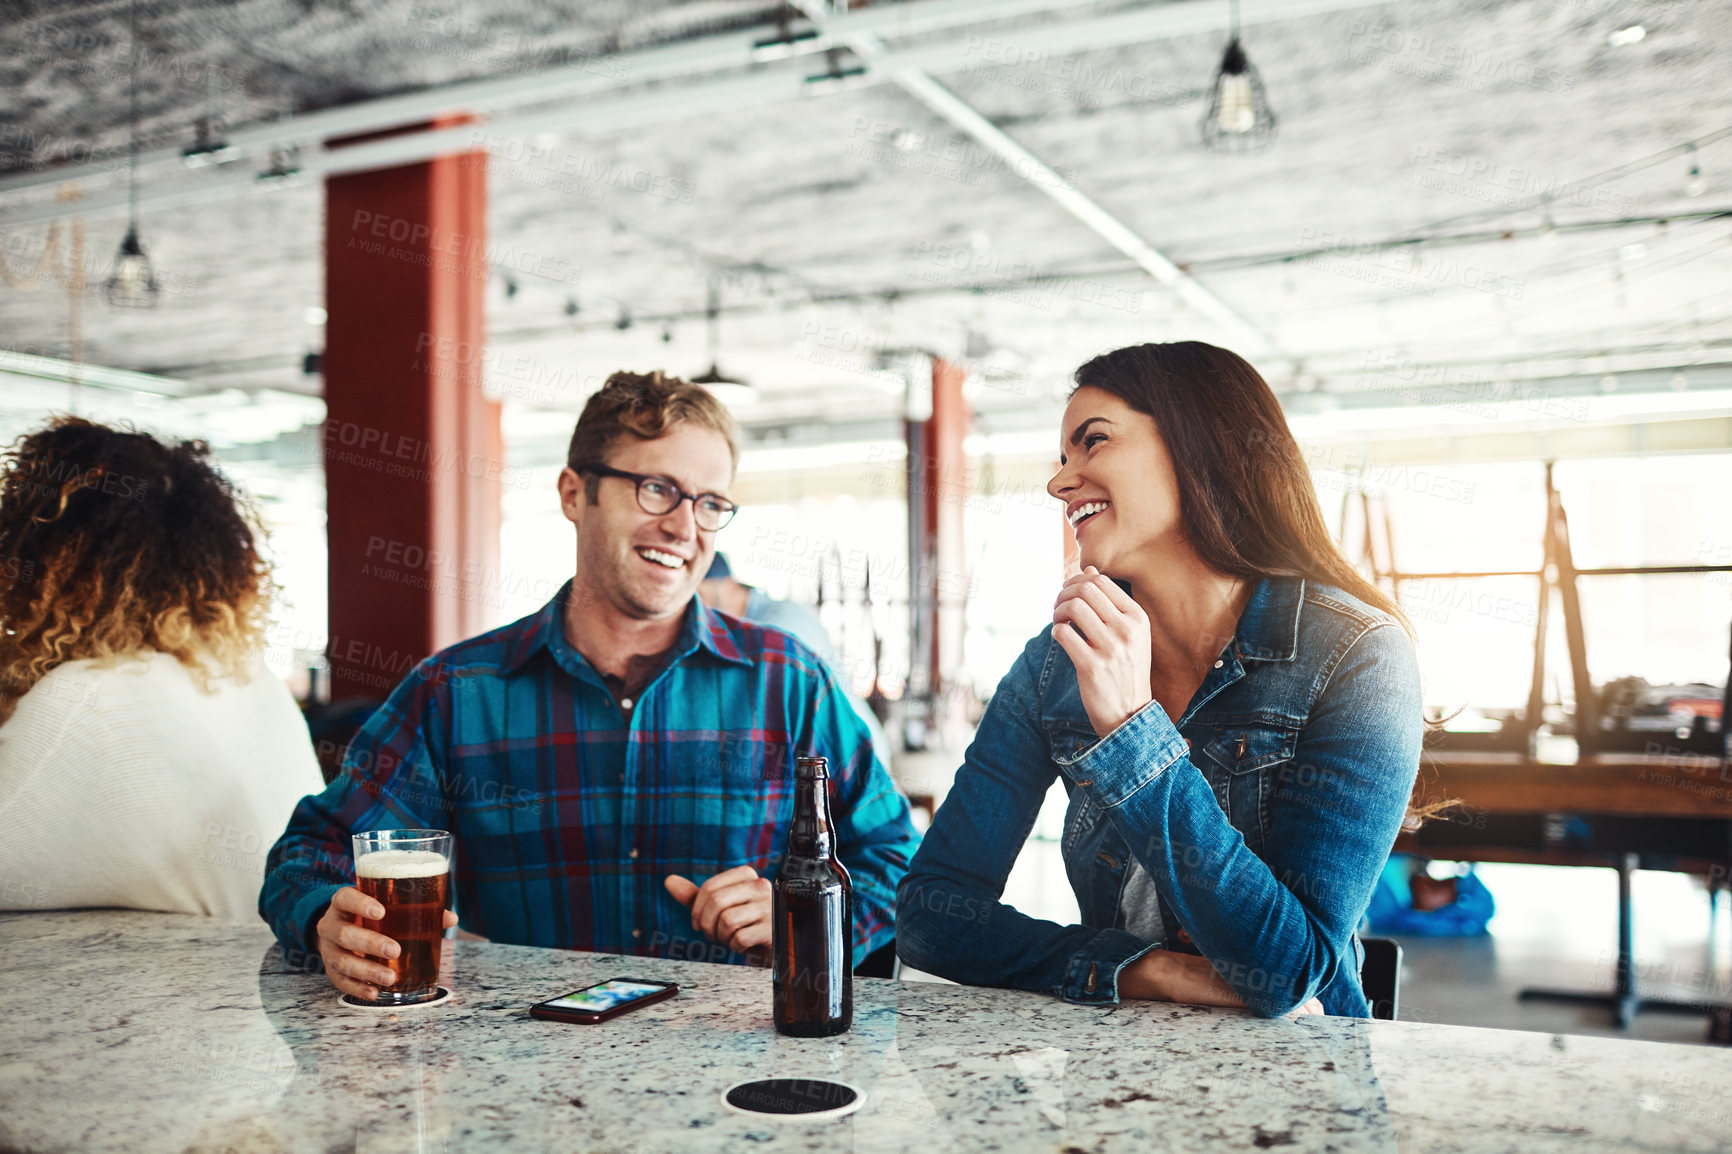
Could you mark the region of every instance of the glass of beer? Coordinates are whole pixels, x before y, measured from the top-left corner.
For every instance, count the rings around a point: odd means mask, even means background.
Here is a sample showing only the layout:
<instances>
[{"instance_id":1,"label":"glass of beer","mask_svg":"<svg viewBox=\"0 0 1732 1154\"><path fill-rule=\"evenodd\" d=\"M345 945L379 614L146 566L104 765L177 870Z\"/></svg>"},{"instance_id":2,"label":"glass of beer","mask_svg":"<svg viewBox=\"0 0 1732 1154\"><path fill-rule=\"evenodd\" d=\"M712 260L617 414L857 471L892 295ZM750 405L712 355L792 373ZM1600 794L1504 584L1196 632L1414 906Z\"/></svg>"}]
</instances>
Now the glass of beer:
<instances>
[{"instance_id":1,"label":"glass of beer","mask_svg":"<svg viewBox=\"0 0 1732 1154\"><path fill-rule=\"evenodd\" d=\"M437 997L437 981L444 933L443 914L447 906L453 835L442 830L402 829L352 834L358 889L384 907L383 919L361 919L360 924L397 942L401 951L396 959L379 959L395 976L391 984L379 989L379 1004L409 1005Z\"/></svg>"}]
</instances>

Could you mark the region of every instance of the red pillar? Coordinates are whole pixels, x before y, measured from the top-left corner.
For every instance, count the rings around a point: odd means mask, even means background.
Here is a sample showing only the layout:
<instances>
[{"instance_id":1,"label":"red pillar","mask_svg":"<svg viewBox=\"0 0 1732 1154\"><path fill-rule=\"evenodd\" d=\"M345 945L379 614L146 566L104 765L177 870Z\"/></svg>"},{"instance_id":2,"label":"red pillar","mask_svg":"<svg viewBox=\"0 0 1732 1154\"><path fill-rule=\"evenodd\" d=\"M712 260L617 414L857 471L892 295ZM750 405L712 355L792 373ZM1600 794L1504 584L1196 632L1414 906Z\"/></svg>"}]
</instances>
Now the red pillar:
<instances>
[{"instance_id":1,"label":"red pillar","mask_svg":"<svg viewBox=\"0 0 1732 1154\"><path fill-rule=\"evenodd\" d=\"M968 496L968 479L964 447L970 416L962 388L966 375L963 367L935 357L931 364L932 410L929 419L907 423L911 630L910 695L932 702L931 723L938 727L943 723L937 705L960 661L965 601L969 590L963 534L963 517Z\"/></svg>"},{"instance_id":2,"label":"red pillar","mask_svg":"<svg viewBox=\"0 0 1732 1154\"><path fill-rule=\"evenodd\" d=\"M964 612L970 589L964 534L964 517L971 491L964 445L970 422L970 413L962 392L967 371L960 365L935 357L932 366L933 413L928 425L928 447L936 483L926 494L936 530L938 627L935 632L935 647L931 658L940 691L946 691L959 674L963 652Z\"/></svg>"},{"instance_id":3,"label":"red pillar","mask_svg":"<svg viewBox=\"0 0 1732 1154\"><path fill-rule=\"evenodd\" d=\"M332 696L383 698L410 667L431 652L491 626L489 588L497 585L503 451L499 406L482 395L483 299L490 266L485 251L486 173L484 151L327 179L325 236L326 344L322 360L327 417L322 433L326 474Z\"/></svg>"}]
</instances>

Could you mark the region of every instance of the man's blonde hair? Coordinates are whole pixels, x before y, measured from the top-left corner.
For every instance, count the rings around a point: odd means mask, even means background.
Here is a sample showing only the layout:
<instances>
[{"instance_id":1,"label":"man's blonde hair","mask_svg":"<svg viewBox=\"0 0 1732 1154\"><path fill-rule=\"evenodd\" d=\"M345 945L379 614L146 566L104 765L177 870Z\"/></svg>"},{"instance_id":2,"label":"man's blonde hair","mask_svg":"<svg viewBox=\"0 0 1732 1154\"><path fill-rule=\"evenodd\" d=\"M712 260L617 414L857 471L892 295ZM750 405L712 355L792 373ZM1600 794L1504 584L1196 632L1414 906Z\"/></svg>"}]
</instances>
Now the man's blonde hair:
<instances>
[{"instance_id":1,"label":"man's blonde hair","mask_svg":"<svg viewBox=\"0 0 1732 1154\"><path fill-rule=\"evenodd\" d=\"M733 469L737 470L740 456L740 431L734 417L708 389L656 371L644 374L621 371L611 374L601 389L589 397L576 425L568 449L567 466L579 474L589 467L606 464L605 457L622 435L629 435L652 441L670 432L674 426L687 422L716 431L727 440ZM585 492L592 503L598 478L589 476Z\"/></svg>"}]
</instances>

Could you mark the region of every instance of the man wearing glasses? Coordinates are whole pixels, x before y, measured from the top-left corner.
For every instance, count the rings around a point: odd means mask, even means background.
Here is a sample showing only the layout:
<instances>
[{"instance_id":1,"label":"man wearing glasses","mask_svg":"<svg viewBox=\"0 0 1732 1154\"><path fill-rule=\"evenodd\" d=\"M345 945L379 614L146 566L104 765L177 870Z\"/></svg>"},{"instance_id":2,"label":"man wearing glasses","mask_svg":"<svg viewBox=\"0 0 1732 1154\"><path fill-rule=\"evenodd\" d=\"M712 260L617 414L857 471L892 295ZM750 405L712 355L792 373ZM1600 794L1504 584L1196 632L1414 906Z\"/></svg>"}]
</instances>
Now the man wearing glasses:
<instances>
[{"instance_id":1,"label":"man wearing glasses","mask_svg":"<svg viewBox=\"0 0 1732 1154\"><path fill-rule=\"evenodd\" d=\"M285 947L319 952L334 986L368 1000L391 974L380 962L396 945L357 923L374 903L350 885L349 834L377 828L442 828L457 837L452 880L465 929L496 941L597 951L738 961L770 942L770 883L792 817L793 759L811 753L829 758L840 856L853 877L855 963L891 940L895 891L916 846L906 803L873 753L868 732L823 661L794 637L710 611L694 594L737 507L727 496L739 458L735 421L707 390L660 375L617 373L585 404L557 485L563 513L577 531L573 579L537 614L437 653L417 667L352 740L342 772L323 793L303 799L270 856L259 908Z\"/></svg>"}]
</instances>

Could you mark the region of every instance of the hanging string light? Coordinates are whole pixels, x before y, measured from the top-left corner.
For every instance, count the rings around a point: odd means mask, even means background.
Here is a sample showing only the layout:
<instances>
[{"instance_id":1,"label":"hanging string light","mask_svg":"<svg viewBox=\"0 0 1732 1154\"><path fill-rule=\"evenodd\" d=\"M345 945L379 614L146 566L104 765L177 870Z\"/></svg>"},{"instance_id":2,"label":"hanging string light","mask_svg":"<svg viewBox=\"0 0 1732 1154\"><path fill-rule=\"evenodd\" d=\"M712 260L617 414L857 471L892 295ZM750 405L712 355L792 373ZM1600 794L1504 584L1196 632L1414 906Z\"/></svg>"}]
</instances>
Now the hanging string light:
<instances>
[{"instance_id":1,"label":"hanging string light","mask_svg":"<svg viewBox=\"0 0 1732 1154\"><path fill-rule=\"evenodd\" d=\"M157 305L160 289L153 267L138 238L137 177L138 100L138 3L133 0L131 7L131 75L129 169L129 226L104 287L105 299L113 307L149 308Z\"/></svg>"},{"instance_id":2,"label":"hanging string light","mask_svg":"<svg viewBox=\"0 0 1732 1154\"><path fill-rule=\"evenodd\" d=\"M1247 151L1267 145L1274 137L1276 118L1268 105L1259 74L1246 55L1239 38L1238 0L1232 0L1230 8L1230 38L1211 88L1210 104L1202 123L1202 139L1206 146L1221 151Z\"/></svg>"}]
</instances>

